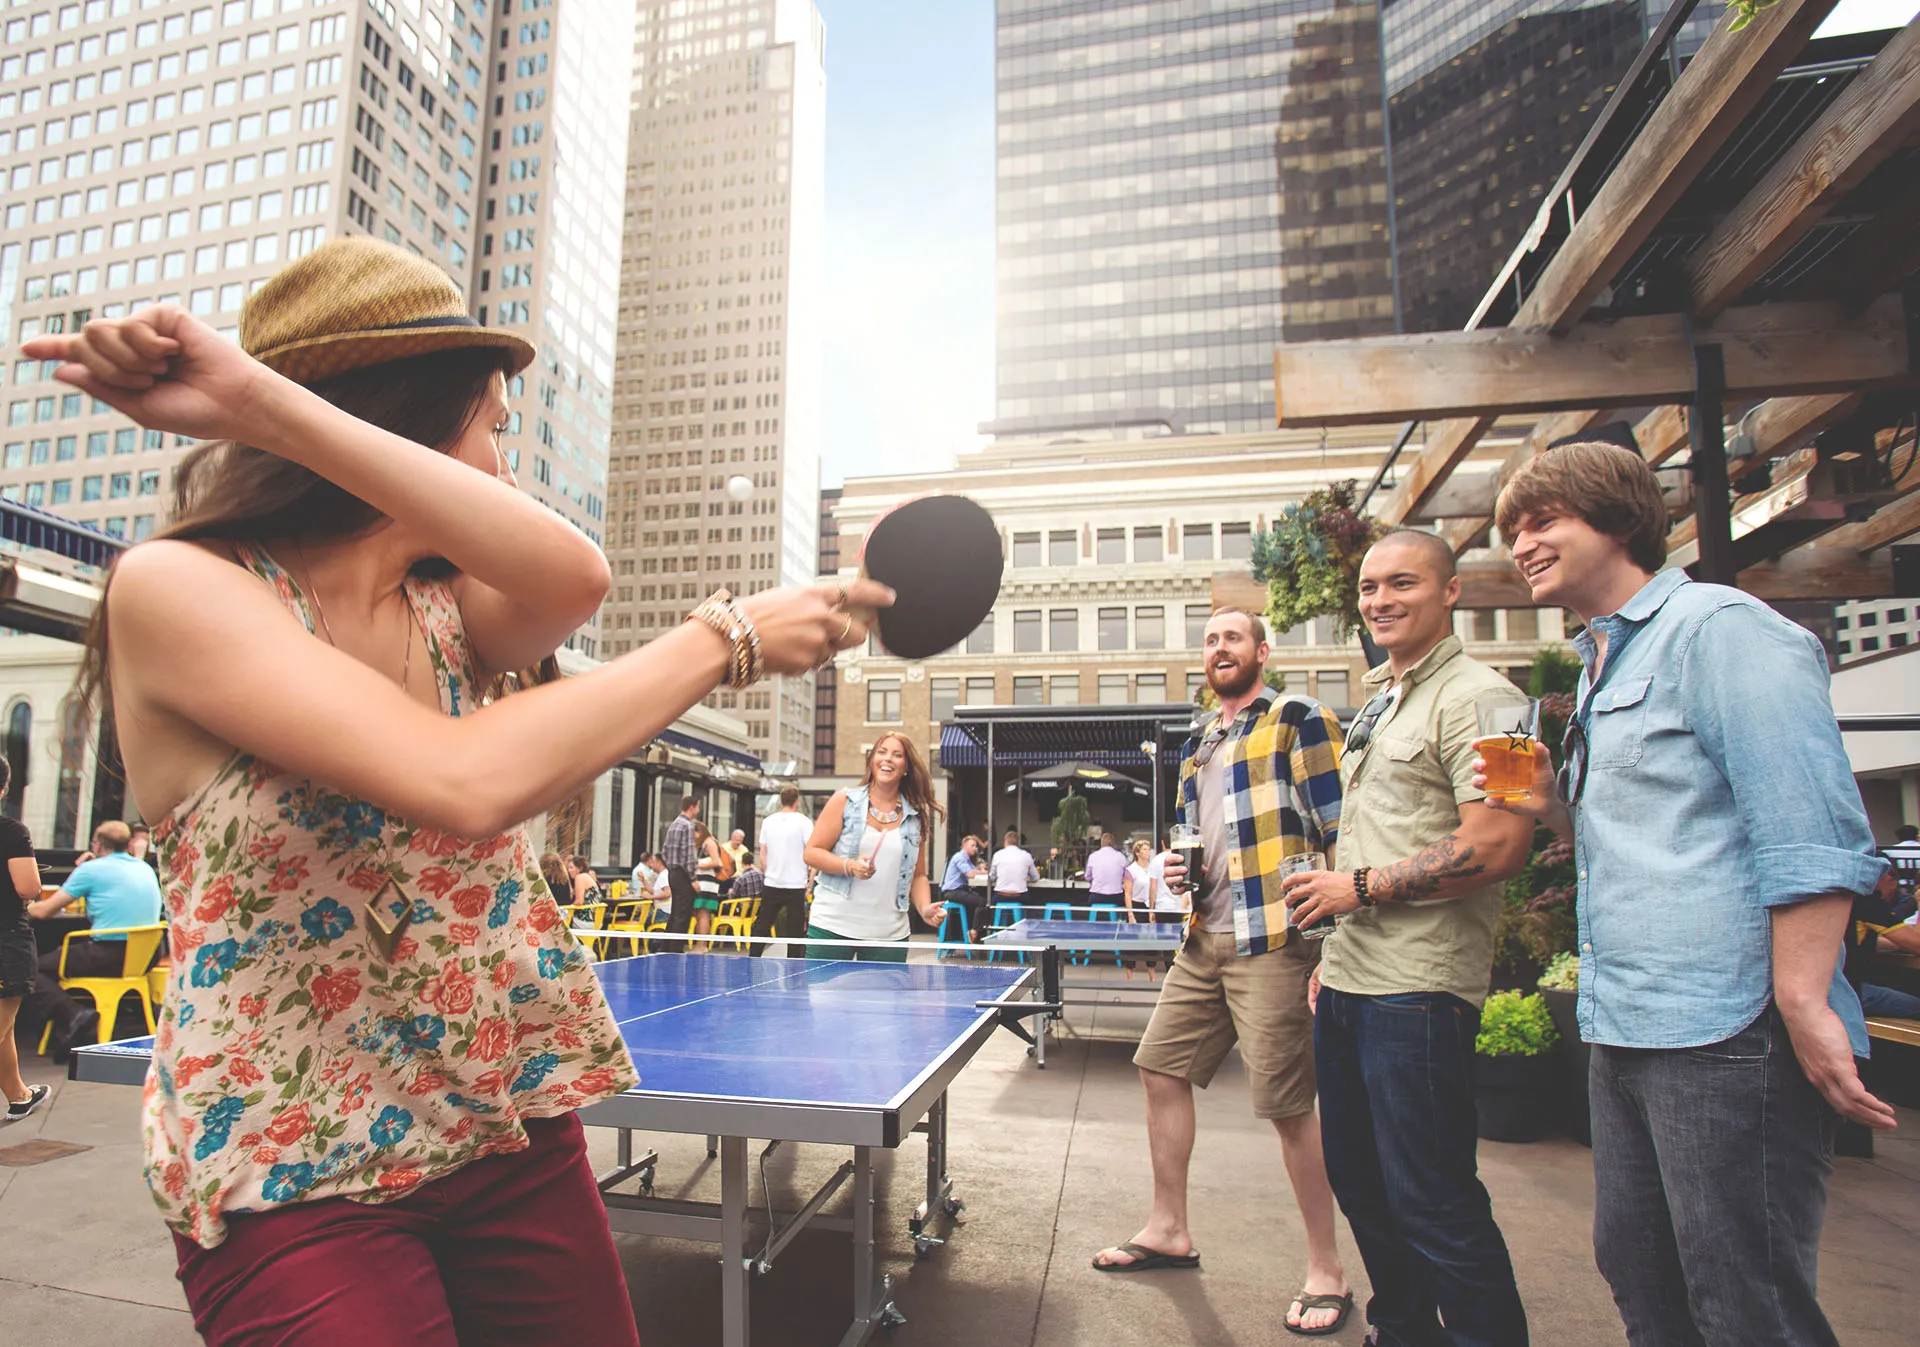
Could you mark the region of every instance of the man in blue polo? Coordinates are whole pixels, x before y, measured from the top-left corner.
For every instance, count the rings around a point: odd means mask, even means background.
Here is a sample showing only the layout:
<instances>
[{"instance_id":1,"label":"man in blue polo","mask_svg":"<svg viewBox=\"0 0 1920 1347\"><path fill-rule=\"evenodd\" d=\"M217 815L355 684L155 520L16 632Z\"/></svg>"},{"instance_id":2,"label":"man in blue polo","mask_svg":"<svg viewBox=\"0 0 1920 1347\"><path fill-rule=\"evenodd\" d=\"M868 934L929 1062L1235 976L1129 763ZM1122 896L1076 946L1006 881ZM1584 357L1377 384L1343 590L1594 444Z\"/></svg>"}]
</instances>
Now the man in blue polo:
<instances>
[{"instance_id":1,"label":"man in blue polo","mask_svg":"<svg viewBox=\"0 0 1920 1347\"><path fill-rule=\"evenodd\" d=\"M86 900L90 927L103 933L162 922L162 896L153 868L129 854L131 829L122 821L107 821L96 829L92 842L93 858L78 865L56 893L27 905L30 916L44 919L62 910L75 900ZM74 1000L60 988L61 952L56 948L40 958L34 986L24 1005L30 1023L44 1018L53 1024L53 1057L62 1061L73 1044L94 1040L99 1028L99 1011ZM125 934L103 934L72 941L66 956L65 977L120 976L127 956Z\"/></svg>"}]
</instances>

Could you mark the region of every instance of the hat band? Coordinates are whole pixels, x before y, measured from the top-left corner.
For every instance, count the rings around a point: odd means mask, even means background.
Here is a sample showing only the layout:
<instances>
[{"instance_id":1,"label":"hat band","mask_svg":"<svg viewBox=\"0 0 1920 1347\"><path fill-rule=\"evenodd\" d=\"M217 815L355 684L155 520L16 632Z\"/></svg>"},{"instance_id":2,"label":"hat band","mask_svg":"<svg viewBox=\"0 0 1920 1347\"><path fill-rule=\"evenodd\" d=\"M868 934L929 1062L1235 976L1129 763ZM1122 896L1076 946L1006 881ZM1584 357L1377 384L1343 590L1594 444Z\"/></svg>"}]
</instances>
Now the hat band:
<instances>
[{"instance_id":1,"label":"hat band","mask_svg":"<svg viewBox=\"0 0 1920 1347\"><path fill-rule=\"evenodd\" d=\"M342 336L375 335L384 332L439 327L454 327L477 328L481 325L469 315L450 315L446 316L435 316L387 324L375 329L363 329L336 335Z\"/></svg>"}]
</instances>

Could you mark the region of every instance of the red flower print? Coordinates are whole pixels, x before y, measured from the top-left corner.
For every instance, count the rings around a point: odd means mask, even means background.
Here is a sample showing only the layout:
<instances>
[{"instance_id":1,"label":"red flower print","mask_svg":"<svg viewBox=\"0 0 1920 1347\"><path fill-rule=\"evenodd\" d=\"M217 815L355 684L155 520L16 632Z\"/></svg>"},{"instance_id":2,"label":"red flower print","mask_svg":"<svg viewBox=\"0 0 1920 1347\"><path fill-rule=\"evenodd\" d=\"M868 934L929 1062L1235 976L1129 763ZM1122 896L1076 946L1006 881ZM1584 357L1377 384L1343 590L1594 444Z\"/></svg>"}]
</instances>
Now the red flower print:
<instances>
[{"instance_id":1,"label":"red flower print","mask_svg":"<svg viewBox=\"0 0 1920 1347\"><path fill-rule=\"evenodd\" d=\"M264 1076L261 1070L245 1059L235 1058L228 1062L228 1074L235 1083L242 1086L251 1086L262 1081Z\"/></svg>"},{"instance_id":2,"label":"red flower print","mask_svg":"<svg viewBox=\"0 0 1920 1347\"><path fill-rule=\"evenodd\" d=\"M253 1159L256 1164L270 1166L278 1163L282 1152L276 1147L260 1147L254 1152Z\"/></svg>"},{"instance_id":3,"label":"red flower print","mask_svg":"<svg viewBox=\"0 0 1920 1347\"><path fill-rule=\"evenodd\" d=\"M505 1081L503 1072L497 1068L481 1074L472 1083L473 1094L484 1096L504 1093Z\"/></svg>"},{"instance_id":4,"label":"red flower print","mask_svg":"<svg viewBox=\"0 0 1920 1347\"><path fill-rule=\"evenodd\" d=\"M161 1172L162 1185L168 1196L177 1200L184 1194L187 1180L187 1169L183 1161L170 1161L163 1166Z\"/></svg>"},{"instance_id":5,"label":"red flower print","mask_svg":"<svg viewBox=\"0 0 1920 1347\"><path fill-rule=\"evenodd\" d=\"M419 1184L424 1176L421 1170L409 1167L382 1170L378 1173L376 1183L381 1190L391 1192L403 1192Z\"/></svg>"},{"instance_id":6,"label":"red flower print","mask_svg":"<svg viewBox=\"0 0 1920 1347\"><path fill-rule=\"evenodd\" d=\"M303 856L295 856L280 863L267 886L269 892L289 892L298 888L308 877L309 872L306 860Z\"/></svg>"},{"instance_id":7,"label":"red flower print","mask_svg":"<svg viewBox=\"0 0 1920 1347\"><path fill-rule=\"evenodd\" d=\"M564 1027L558 1027L554 1030L553 1039L558 1045L571 1049L584 1047L584 1043L580 1036L571 1029Z\"/></svg>"},{"instance_id":8,"label":"red flower print","mask_svg":"<svg viewBox=\"0 0 1920 1347\"><path fill-rule=\"evenodd\" d=\"M407 1088L407 1093L414 1096L422 1096L433 1093L445 1087L447 1083L446 1078L438 1073L428 1072L421 1072Z\"/></svg>"},{"instance_id":9,"label":"red flower print","mask_svg":"<svg viewBox=\"0 0 1920 1347\"><path fill-rule=\"evenodd\" d=\"M165 892L166 910L171 917L177 919L185 914L191 904L192 892L188 887L175 885L168 887Z\"/></svg>"},{"instance_id":10,"label":"red flower print","mask_svg":"<svg viewBox=\"0 0 1920 1347\"><path fill-rule=\"evenodd\" d=\"M260 1145L264 1138L261 1132L256 1131L244 1134L239 1140L238 1148L242 1150L251 1149Z\"/></svg>"},{"instance_id":11,"label":"red flower print","mask_svg":"<svg viewBox=\"0 0 1920 1347\"><path fill-rule=\"evenodd\" d=\"M187 1056L180 1059L174 1070L174 1080L177 1087L183 1088L191 1084L192 1080L208 1067L217 1063L220 1059L218 1054L207 1056Z\"/></svg>"},{"instance_id":12,"label":"red flower print","mask_svg":"<svg viewBox=\"0 0 1920 1347\"><path fill-rule=\"evenodd\" d=\"M510 834L503 833L474 843L469 847L469 855L473 860L482 861L490 859L512 843Z\"/></svg>"},{"instance_id":13,"label":"red flower print","mask_svg":"<svg viewBox=\"0 0 1920 1347\"><path fill-rule=\"evenodd\" d=\"M196 868L201 855L200 851L190 840L183 843L173 852L172 876L182 885L191 888L194 882Z\"/></svg>"},{"instance_id":14,"label":"red flower print","mask_svg":"<svg viewBox=\"0 0 1920 1347\"><path fill-rule=\"evenodd\" d=\"M266 1137L282 1145L290 1145L307 1134L313 1127L309 1106L304 1102L282 1110L264 1129Z\"/></svg>"},{"instance_id":15,"label":"red flower print","mask_svg":"<svg viewBox=\"0 0 1920 1347\"><path fill-rule=\"evenodd\" d=\"M195 919L204 922L218 921L233 907L235 900L234 884L230 877L222 876L207 888L194 910Z\"/></svg>"},{"instance_id":16,"label":"red flower print","mask_svg":"<svg viewBox=\"0 0 1920 1347\"><path fill-rule=\"evenodd\" d=\"M460 849L460 841L450 835L434 829L422 827L416 831L410 843L409 850L422 851L433 857L447 857L457 854Z\"/></svg>"},{"instance_id":17,"label":"red flower print","mask_svg":"<svg viewBox=\"0 0 1920 1347\"><path fill-rule=\"evenodd\" d=\"M348 1086L338 1112L342 1116L365 1107L367 1096L371 1094L371 1072L366 1072L356 1077Z\"/></svg>"},{"instance_id":18,"label":"red flower print","mask_svg":"<svg viewBox=\"0 0 1920 1347\"><path fill-rule=\"evenodd\" d=\"M468 919L476 918L485 910L492 898L492 892L488 887L481 885L473 885L453 891L449 900L457 914Z\"/></svg>"},{"instance_id":19,"label":"red flower print","mask_svg":"<svg viewBox=\"0 0 1920 1347\"><path fill-rule=\"evenodd\" d=\"M412 958L419 948L418 941L411 937L403 937L395 942L390 962L403 962Z\"/></svg>"},{"instance_id":20,"label":"red flower print","mask_svg":"<svg viewBox=\"0 0 1920 1347\"><path fill-rule=\"evenodd\" d=\"M481 1020L475 1029L469 1056L476 1060L489 1062L498 1060L504 1056L513 1043L512 1027L510 1021L501 1017L489 1017Z\"/></svg>"},{"instance_id":21,"label":"red flower print","mask_svg":"<svg viewBox=\"0 0 1920 1347\"><path fill-rule=\"evenodd\" d=\"M569 993L569 999L579 1008L585 1010L592 1010L595 1005L595 994L592 990L584 988L576 988Z\"/></svg>"},{"instance_id":22,"label":"red flower print","mask_svg":"<svg viewBox=\"0 0 1920 1347\"><path fill-rule=\"evenodd\" d=\"M455 922L448 925L448 935L457 945L470 947L476 944L479 936L479 926L474 922Z\"/></svg>"},{"instance_id":23,"label":"red flower print","mask_svg":"<svg viewBox=\"0 0 1920 1347\"><path fill-rule=\"evenodd\" d=\"M262 994L251 994L241 996L237 1003L237 1009L242 1016L251 1019L257 1019L264 1015L266 1010L266 997Z\"/></svg>"},{"instance_id":24,"label":"red flower print","mask_svg":"<svg viewBox=\"0 0 1920 1347\"><path fill-rule=\"evenodd\" d=\"M169 949L174 960L179 961L182 955L200 947L205 941L205 931L198 926L186 927L176 922L171 927L169 934Z\"/></svg>"},{"instance_id":25,"label":"red flower print","mask_svg":"<svg viewBox=\"0 0 1920 1347\"><path fill-rule=\"evenodd\" d=\"M540 1023L524 1022L516 1025L515 1036L516 1044L544 1033L552 1027L549 1023Z\"/></svg>"},{"instance_id":26,"label":"red flower print","mask_svg":"<svg viewBox=\"0 0 1920 1347\"><path fill-rule=\"evenodd\" d=\"M584 1094L591 1096L607 1093L615 1089L618 1084L614 1068L604 1066L591 1069L583 1073L574 1083L575 1087Z\"/></svg>"},{"instance_id":27,"label":"red flower print","mask_svg":"<svg viewBox=\"0 0 1920 1347\"><path fill-rule=\"evenodd\" d=\"M493 982L496 988L504 989L513 984L515 973L515 969L510 962L504 960L494 967L493 974Z\"/></svg>"},{"instance_id":28,"label":"red flower print","mask_svg":"<svg viewBox=\"0 0 1920 1347\"><path fill-rule=\"evenodd\" d=\"M441 1132L442 1140L448 1143L456 1143L465 1139L473 1131L474 1121L470 1115L462 1118L460 1122L454 1126Z\"/></svg>"},{"instance_id":29,"label":"red flower print","mask_svg":"<svg viewBox=\"0 0 1920 1347\"><path fill-rule=\"evenodd\" d=\"M314 1006L320 1010L324 1022L352 1006L361 994L358 970L349 968L338 970L323 970L310 981L309 990Z\"/></svg>"},{"instance_id":30,"label":"red flower print","mask_svg":"<svg viewBox=\"0 0 1920 1347\"><path fill-rule=\"evenodd\" d=\"M528 922L535 931L544 932L552 929L561 923L561 916L555 903L549 898L537 898L531 903L528 914Z\"/></svg>"},{"instance_id":31,"label":"red flower print","mask_svg":"<svg viewBox=\"0 0 1920 1347\"><path fill-rule=\"evenodd\" d=\"M287 839L285 834L276 834L269 836L256 837L248 846L248 856L257 861L264 861L277 857L283 848Z\"/></svg>"},{"instance_id":32,"label":"red flower print","mask_svg":"<svg viewBox=\"0 0 1920 1347\"><path fill-rule=\"evenodd\" d=\"M440 975L429 980L422 991L423 999L444 1015L452 1016L465 1014L474 1007L474 977L450 965Z\"/></svg>"},{"instance_id":33,"label":"red flower print","mask_svg":"<svg viewBox=\"0 0 1920 1347\"><path fill-rule=\"evenodd\" d=\"M386 873L368 866L360 866L347 880L351 887L362 892L373 893L377 892L386 884L388 877Z\"/></svg>"},{"instance_id":34,"label":"red flower print","mask_svg":"<svg viewBox=\"0 0 1920 1347\"><path fill-rule=\"evenodd\" d=\"M437 865L424 870L414 877L414 882L417 887L436 898L444 898L459 881L462 875L450 867Z\"/></svg>"}]
</instances>

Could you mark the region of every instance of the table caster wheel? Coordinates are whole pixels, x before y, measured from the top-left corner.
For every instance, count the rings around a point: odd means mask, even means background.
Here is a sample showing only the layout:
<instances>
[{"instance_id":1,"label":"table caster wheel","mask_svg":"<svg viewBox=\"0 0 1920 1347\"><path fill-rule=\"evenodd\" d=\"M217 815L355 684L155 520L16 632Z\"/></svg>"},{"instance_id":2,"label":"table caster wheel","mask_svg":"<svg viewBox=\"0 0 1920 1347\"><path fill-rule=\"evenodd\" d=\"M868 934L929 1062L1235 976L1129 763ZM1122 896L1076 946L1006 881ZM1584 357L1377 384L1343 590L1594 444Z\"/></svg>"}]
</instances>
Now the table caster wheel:
<instances>
[{"instance_id":1,"label":"table caster wheel","mask_svg":"<svg viewBox=\"0 0 1920 1347\"><path fill-rule=\"evenodd\" d=\"M965 1203L956 1197L948 1196L943 1200L942 1207L945 1214L950 1217L956 1216L965 1209Z\"/></svg>"},{"instance_id":2,"label":"table caster wheel","mask_svg":"<svg viewBox=\"0 0 1920 1347\"><path fill-rule=\"evenodd\" d=\"M882 1307L879 1317L880 1326L886 1330L893 1330L907 1323L906 1317L890 1302Z\"/></svg>"},{"instance_id":3,"label":"table caster wheel","mask_svg":"<svg viewBox=\"0 0 1920 1347\"><path fill-rule=\"evenodd\" d=\"M929 1236L921 1235L915 1237L914 1242L916 1257L923 1259L929 1257L936 1248L943 1244L943 1240Z\"/></svg>"}]
</instances>

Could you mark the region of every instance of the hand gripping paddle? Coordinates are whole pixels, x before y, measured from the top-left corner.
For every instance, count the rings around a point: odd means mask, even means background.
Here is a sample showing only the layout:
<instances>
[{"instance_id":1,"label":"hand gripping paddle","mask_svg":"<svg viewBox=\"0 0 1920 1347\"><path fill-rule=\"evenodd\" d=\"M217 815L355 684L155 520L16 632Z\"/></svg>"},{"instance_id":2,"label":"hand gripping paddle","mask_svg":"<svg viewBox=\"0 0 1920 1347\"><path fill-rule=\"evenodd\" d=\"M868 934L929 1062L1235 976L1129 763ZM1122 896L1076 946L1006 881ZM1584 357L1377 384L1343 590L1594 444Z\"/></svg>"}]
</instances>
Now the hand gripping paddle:
<instances>
[{"instance_id":1,"label":"hand gripping paddle","mask_svg":"<svg viewBox=\"0 0 1920 1347\"><path fill-rule=\"evenodd\" d=\"M854 609L856 619L876 627L880 641L889 654L914 661L951 650L979 626L997 600L1003 569L1001 539L990 515L974 501L958 495L935 495L909 501L880 516L868 530L862 552L860 576L889 585L897 595L894 606L882 610Z\"/></svg>"}]
</instances>

